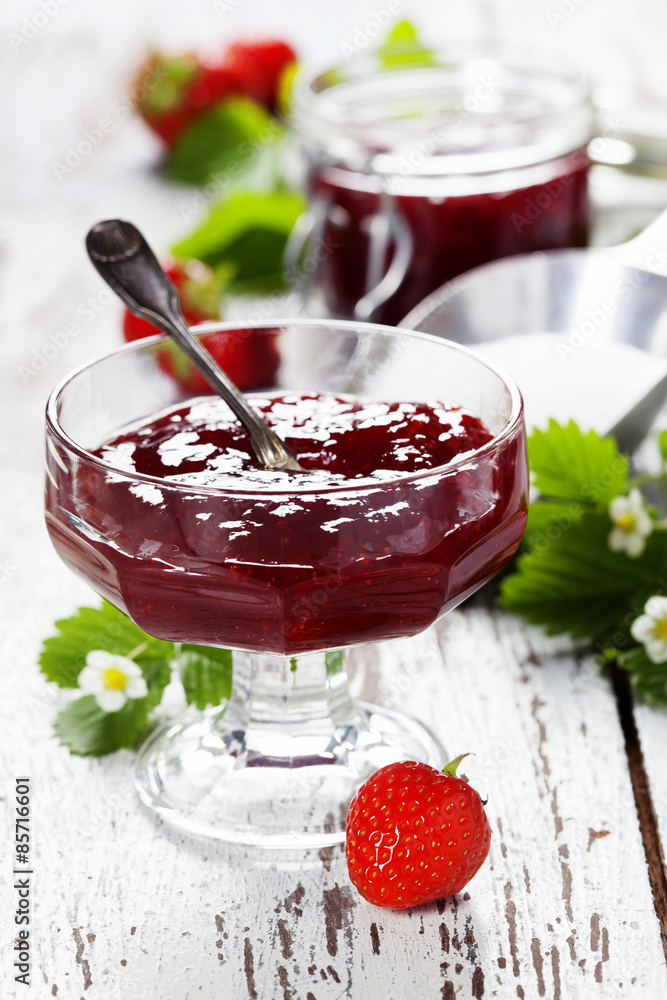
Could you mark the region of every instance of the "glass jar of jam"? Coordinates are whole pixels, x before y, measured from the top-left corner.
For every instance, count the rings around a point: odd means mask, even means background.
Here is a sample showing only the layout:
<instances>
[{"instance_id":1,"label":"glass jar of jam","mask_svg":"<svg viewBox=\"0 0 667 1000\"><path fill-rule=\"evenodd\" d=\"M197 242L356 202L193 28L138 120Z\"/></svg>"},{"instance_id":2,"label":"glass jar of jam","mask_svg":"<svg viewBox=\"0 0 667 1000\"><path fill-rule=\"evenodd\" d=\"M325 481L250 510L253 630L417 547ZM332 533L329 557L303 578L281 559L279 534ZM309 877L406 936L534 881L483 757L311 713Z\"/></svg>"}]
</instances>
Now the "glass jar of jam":
<instances>
[{"instance_id":1,"label":"glass jar of jam","mask_svg":"<svg viewBox=\"0 0 667 1000\"><path fill-rule=\"evenodd\" d=\"M327 310L335 316L395 324L436 287L471 268L497 258L525 252L587 245L589 222L587 147L594 121L588 82L578 71L562 64L514 55L450 55L420 51L392 59L382 55L361 58L300 82L294 96L294 124L306 159L310 212L294 236L289 256L294 267L306 241L310 247L308 273L312 273Z\"/></svg>"}]
</instances>

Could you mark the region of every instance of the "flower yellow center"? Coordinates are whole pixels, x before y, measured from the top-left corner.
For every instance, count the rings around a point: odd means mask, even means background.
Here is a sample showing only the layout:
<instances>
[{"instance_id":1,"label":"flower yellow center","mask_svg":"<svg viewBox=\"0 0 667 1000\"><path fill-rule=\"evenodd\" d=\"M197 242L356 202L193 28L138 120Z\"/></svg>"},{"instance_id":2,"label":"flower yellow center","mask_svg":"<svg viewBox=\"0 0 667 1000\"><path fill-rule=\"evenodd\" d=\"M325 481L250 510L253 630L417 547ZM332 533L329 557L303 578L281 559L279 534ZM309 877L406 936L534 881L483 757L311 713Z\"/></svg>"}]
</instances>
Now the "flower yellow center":
<instances>
[{"instance_id":1,"label":"flower yellow center","mask_svg":"<svg viewBox=\"0 0 667 1000\"><path fill-rule=\"evenodd\" d=\"M667 642L667 616L655 621L653 631L654 637Z\"/></svg>"},{"instance_id":2,"label":"flower yellow center","mask_svg":"<svg viewBox=\"0 0 667 1000\"><path fill-rule=\"evenodd\" d=\"M630 533L634 531L636 527L636 518L634 514L630 512L626 512L617 520L617 525L623 532Z\"/></svg>"},{"instance_id":3,"label":"flower yellow center","mask_svg":"<svg viewBox=\"0 0 667 1000\"><path fill-rule=\"evenodd\" d=\"M106 690L123 691L127 685L127 675L119 669L115 668L109 668L103 671L104 686Z\"/></svg>"}]
</instances>

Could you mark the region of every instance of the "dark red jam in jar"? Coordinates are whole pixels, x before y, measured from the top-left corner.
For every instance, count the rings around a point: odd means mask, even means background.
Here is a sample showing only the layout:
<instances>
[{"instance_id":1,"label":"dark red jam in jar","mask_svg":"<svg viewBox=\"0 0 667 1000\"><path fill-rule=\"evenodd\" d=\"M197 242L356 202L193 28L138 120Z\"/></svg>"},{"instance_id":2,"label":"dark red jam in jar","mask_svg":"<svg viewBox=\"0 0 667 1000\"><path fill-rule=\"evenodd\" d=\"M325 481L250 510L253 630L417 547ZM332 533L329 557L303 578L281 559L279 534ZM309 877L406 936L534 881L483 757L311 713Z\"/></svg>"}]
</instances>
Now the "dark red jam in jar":
<instances>
[{"instance_id":1,"label":"dark red jam in jar","mask_svg":"<svg viewBox=\"0 0 667 1000\"><path fill-rule=\"evenodd\" d=\"M295 94L295 123L306 158L311 209L311 256L319 263L315 282L328 310L335 316L396 324L427 295L448 280L476 266L501 257L530 251L586 246L589 228L588 169L587 145L592 135L593 115L587 82L577 71L545 61L512 56L460 58L438 53L386 65L367 57L303 82Z\"/></svg>"}]
</instances>

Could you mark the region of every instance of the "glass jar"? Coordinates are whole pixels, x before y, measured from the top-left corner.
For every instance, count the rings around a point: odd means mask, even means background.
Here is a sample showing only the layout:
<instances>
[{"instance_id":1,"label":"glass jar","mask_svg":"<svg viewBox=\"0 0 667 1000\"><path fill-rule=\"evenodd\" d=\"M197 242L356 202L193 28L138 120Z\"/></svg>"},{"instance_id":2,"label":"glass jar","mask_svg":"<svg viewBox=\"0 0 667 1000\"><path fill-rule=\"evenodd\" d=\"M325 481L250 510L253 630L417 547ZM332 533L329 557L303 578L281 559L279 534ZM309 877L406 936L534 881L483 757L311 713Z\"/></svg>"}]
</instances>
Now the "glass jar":
<instances>
[{"instance_id":1,"label":"glass jar","mask_svg":"<svg viewBox=\"0 0 667 1000\"><path fill-rule=\"evenodd\" d=\"M315 280L329 312L333 315L395 324L428 294L456 275L495 258L538 250L586 246L590 221L587 147L595 121L587 81L577 70L548 61L511 55L403 53L395 59L364 57L302 81L295 90L294 123L306 161L310 212L308 222L299 227L289 254L295 267L307 233L312 259L318 262Z\"/></svg>"}]
</instances>

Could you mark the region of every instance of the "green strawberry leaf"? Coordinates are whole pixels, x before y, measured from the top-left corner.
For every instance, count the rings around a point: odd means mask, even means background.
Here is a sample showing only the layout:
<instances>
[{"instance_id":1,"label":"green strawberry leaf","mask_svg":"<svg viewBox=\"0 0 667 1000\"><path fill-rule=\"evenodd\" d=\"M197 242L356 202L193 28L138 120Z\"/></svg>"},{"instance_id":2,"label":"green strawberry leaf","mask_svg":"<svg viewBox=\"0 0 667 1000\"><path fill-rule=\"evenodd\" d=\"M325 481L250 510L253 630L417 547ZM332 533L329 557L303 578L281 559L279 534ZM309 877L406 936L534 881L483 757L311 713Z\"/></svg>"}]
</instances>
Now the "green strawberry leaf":
<instances>
[{"instance_id":1,"label":"green strawberry leaf","mask_svg":"<svg viewBox=\"0 0 667 1000\"><path fill-rule=\"evenodd\" d=\"M194 704L199 708L218 704L230 695L232 678L232 655L229 650L185 644L178 647L178 656L173 643L157 639L144 632L125 615L108 602L104 600L100 608L82 607L72 617L56 622L58 634L44 641L39 665L46 678L64 688L76 688L79 674L90 651L100 649L118 655L131 656L141 669L149 690L145 698L129 700L118 712L106 712L100 709L93 695L83 696L72 702L58 714L53 728L61 742L75 754L99 756L134 744L150 722L150 713L160 703L164 690L171 678L173 664L178 668L188 704Z\"/></svg>"},{"instance_id":2,"label":"green strawberry leaf","mask_svg":"<svg viewBox=\"0 0 667 1000\"><path fill-rule=\"evenodd\" d=\"M270 291L283 287L282 260L287 239L296 221L306 207L304 197L298 193L281 189L267 192L236 191L215 206L201 225L192 233L174 245L171 250L176 257L202 260L214 268L226 267L230 271L228 289L235 293Z\"/></svg>"},{"instance_id":3,"label":"green strawberry leaf","mask_svg":"<svg viewBox=\"0 0 667 1000\"><path fill-rule=\"evenodd\" d=\"M135 660L141 667L148 686L148 694L145 698L129 700L118 712L105 712L100 708L92 695L85 695L72 702L64 709L59 712L54 723L54 731L63 746L67 746L74 755L102 756L133 745L148 725L151 711L160 701L171 676L171 662L167 659L152 657L142 658L138 655Z\"/></svg>"},{"instance_id":4,"label":"green strawberry leaf","mask_svg":"<svg viewBox=\"0 0 667 1000\"><path fill-rule=\"evenodd\" d=\"M44 641L39 660L40 670L48 680L64 688L77 688L78 677L85 664L87 654L93 650L102 649L114 654L127 656L138 651L133 657L146 673L146 666L153 660L166 661L173 655L173 644L159 640L145 633L124 614L107 601L103 601L101 608L81 607L72 617L55 622L58 635Z\"/></svg>"},{"instance_id":5,"label":"green strawberry leaf","mask_svg":"<svg viewBox=\"0 0 667 1000\"><path fill-rule=\"evenodd\" d=\"M272 115L260 105L247 98L230 98L199 118L185 131L172 151L166 164L166 172L171 180L189 184L199 184L215 180L215 173L237 171L248 166L262 149L270 148L283 130Z\"/></svg>"},{"instance_id":6,"label":"green strawberry leaf","mask_svg":"<svg viewBox=\"0 0 667 1000\"><path fill-rule=\"evenodd\" d=\"M630 674L633 686L638 693L648 702L654 704L664 704L667 700L667 663L655 663L649 659L643 647L639 647L626 651L617 651L617 663Z\"/></svg>"},{"instance_id":7,"label":"green strawberry leaf","mask_svg":"<svg viewBox=\"0 0 667 1000\"><path fill-rule=\"evenodd\" d=\"M654 523L643 552L636 558L609 550L609 539L613 525L606 507L615 496L626 494L630 486L659 481L662 477L650 474L629 482L627 457L620 455L615 441L592 432L583 433L573 421L565 427L551 420L546 431L535 430L529 439L529 459L534 485L543 493L530 505L523 552L499 584L500 604L506 609L544 627L549 634L569 634L572 638L586 640L596 647L600 664L616 662L630 674L635 689L649 702L667 704L667 664L654 664L632 638L629 630L650 596L664 591L667 574L667 534L656 507L643 503ZM667 431L657 436L663 461L667 461Z\"/></svg>"},{"instance_id":8,"label":"green strawberry leaf","mask_svg":"<svg viewBox=\"0 0 667 1000\"><path fill-rule=\"evenodd\" d=\"M523 542L533 549L552 540L559 533L569 528L574 521L579 521L586 508L581 504L575 501L559 500L546 500L538 499L529 506L527 523Z\"/></svg>"},{"instance_id":9,"label":"green strawberry leaf","mask_svg":"<svg viewBox=\"0 0 667 1000\"><path fill-rule=\"evenodd\" d=\"M550 634L563 633L593 641L602 639L620 625L627 630L667 569L667 533L657 531L648 538L645 551L640 558L632 559L625 554L610 552L607 542L612 525L606 513L587 511L550 541L518 557L515 573L504 578L500 586L500 604L507 610L523 617L533 624L543 625Z\"/></svg>"},{"instance_id":10,"label":"green strawberry leaf","mask_svg":"<svg viewBox=\"0 0 667 1000\"><path fill-rule=\"evenodd\" d=\"M198 73L198 63L195 57L188 54L172 58L166 58L156 52L148 62L146 69L146 78L152 70L155 77L150 86L140 88L143 95L138 104L147 113L158 118L177 107L182 103L185 92Z\"/></svg>"},{"instance_id":11,"label":"green strawberry leaf","mask_svg":"<svg viewBox=\"0 0 667 1000\"><path fill-rule=\"evenodd\" d=\"M59 713L54 724L54 731L63 746L68 747L73 754L79 755L102 756L126 747L131 747L148 724L150 710L149 699L145 698L128 701L118 712L105 712L100 709L92 695L87 695L74 701Z\"/></svg>"},{"instance_id":12,"label":"green strawberry leaf","mask_svg":"<svg viewBox=\"0 0 667 1000\"><path fill-rule=\"evenodd\" d=\"M218 705L230 696L232 680L232 654L230 650L213 647L205 647L187 644L183 644L175 661L185 693L188 704L193 704L200 710L210 705Z\"/></svg>"},{"instance_id":13,"label":"green strawberry leaf","mask_svg":"<svg viewBox=\"0 0 667 1000\"><path fill-rule=\"evenodd\" d=\"M378 55L381 65L388 68L404 65L409 66L433 66L439 64L433 50L426 47L420 39L418 30L414 24L407 19L403 19L395 24L378 49Z\"/></svg>"},{"instance_id":14,"label":"green strawberry leaf","mask_svg":"<svg viewBox=\"0 0 667 1000\"><path fill-rule=\"evenodd\" d=\"M135 657L135 661L141 668L148 687L148 693L145 699L148 703L149 708L154 708L160 703L164 690L171 679L173 659L169 659L153 657L145 658L141 655Z\"/></svg>"},{"instance_id":15,"label":"green strawberry leaf","mask_svg":"<svg viewBox=\"0 0 667 1000\"><path fill-rule=\"evenodd\" d=\"M658 438L658 443L661 456L663 461L667 462L667 430L659 431Z\"/></svg>"},{"instance_id":16,"label":"green strawberry leaf","mask_svg":"<svg viewBox=\"0 0 667 1000\"><path fill-rule=\"evenodd\" d=\"M584 434L572 420L565 426L550 419L547 431L535 429L529 438L528 445L529 462L534 485L544 497L569 499L592 504L606 504L615 496L627 491L629 462L626 456L620 455L614 438L603 438L592 430Z\"/></svg>"}]
</instances>

